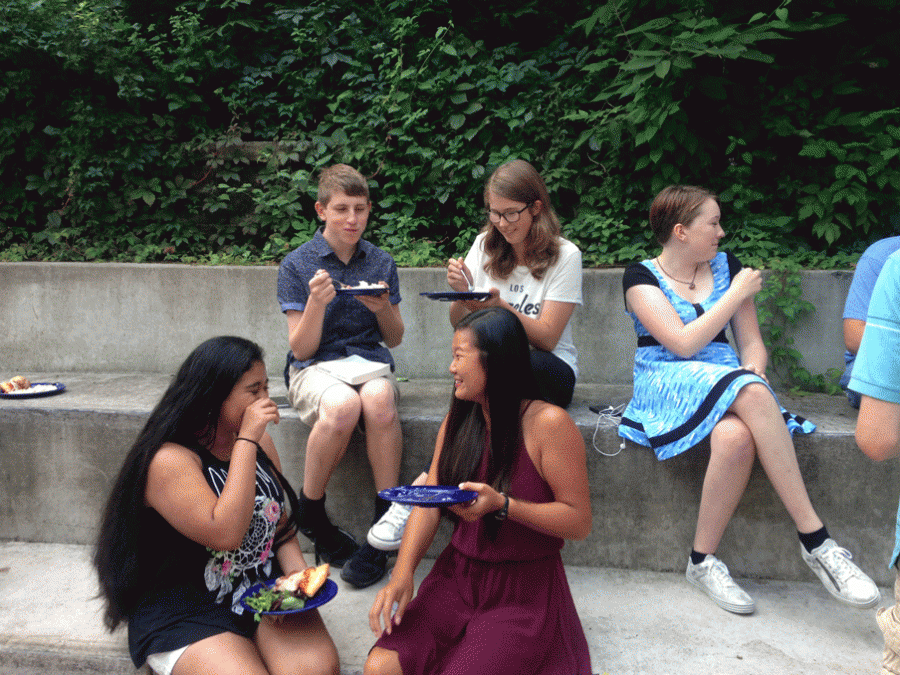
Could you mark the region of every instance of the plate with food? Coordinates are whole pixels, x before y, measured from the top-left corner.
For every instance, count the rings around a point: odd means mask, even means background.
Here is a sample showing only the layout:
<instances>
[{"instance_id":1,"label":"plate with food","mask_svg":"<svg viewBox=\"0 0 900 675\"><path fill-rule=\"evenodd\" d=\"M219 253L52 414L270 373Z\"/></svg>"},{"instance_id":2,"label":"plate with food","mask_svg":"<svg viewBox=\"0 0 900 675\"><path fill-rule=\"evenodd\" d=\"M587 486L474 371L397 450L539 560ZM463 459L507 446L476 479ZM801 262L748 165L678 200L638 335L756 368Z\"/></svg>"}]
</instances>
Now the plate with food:
<instances>
[{"instance_id":1,"label":"plate with food","mask_svg":"<svg viewBox=\"0 0 900 675\"><path fill-rule=\"evenodd\" d=\"M371 295L369 296L380 295L388 291L386 286L379 284L372 284L361 280L357 286L343 286L336 288L336 292L341 295Z\"/></svg>"},{"instance_id":2,"label":"plate with food","mask_svg":"<svg viewBox=\"0 0 900 675\"><path fill-rule=\"evenodd\" d=\"M477 493L470 490L463 490L455 486L411 485L391 488L381 491L377 494L383 499L401 504L425 507L441 507L461 503L469 502L477 497Z\"/></svg>"},{"instance_id":3,"label":"plate with food","mask_svg":"<svg viewBox=\"0 0 900 675\"><path fill-rule=\"evenodd\" d=\"M305 612L325 604L336 596L338 588L336 583L328 578L330 567L328 563L315 567L311 567L288 576L284 576L254 584L241 596L240 603L247 609L255 613L257 620L263 615L278 616Z\"/></svg>"},{"instance_id":4,"label":"plate with food","mask_svg":"<svg viewBox=\"0 0 900 675\"><path fill-rule=\"evenodd\" d=\"M445 292L422 292L419 294L433 300L445 301L468 300L475 300L482 301L491 298L491 292L479 291L447 291Z\"/></svg>"},{"instance_id":5,"label":"plate with food","mask_svg":"<svg viewBox=\"0 0 900 675\"><path fill-rule=\"evenodd\" d=\"M60 393L65 390L65 385L61 383L55 383L39 382L33 383L23 376L15 376L9 380L0 382L0 398L22 398L24 399L48 396Z\"/></svg>"}]
</instances>

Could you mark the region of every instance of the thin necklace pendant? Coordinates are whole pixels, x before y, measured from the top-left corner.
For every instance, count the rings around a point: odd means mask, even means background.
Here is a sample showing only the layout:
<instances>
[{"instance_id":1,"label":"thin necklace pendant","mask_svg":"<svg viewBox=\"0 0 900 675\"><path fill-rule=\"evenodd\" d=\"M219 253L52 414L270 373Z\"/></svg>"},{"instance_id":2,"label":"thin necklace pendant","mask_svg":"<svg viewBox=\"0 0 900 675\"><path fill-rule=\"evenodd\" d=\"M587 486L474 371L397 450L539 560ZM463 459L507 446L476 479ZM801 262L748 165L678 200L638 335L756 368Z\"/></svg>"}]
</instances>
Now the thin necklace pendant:
<instances>
[{"instance_id":1,"label":"thin necklace pendant","mask_svg":"<svg viewBox=\"0 0 900 675\"><path fill-rule=\"evenodd\" d=\"M693 290L696 288L695 283L696 276L700 267L702 263L697 263L692 279L689 281L684 281L676 278L669 274L661 264L659 256L656 259L657 264L662 272L668 277L674 281L683 284L688 285L689 290Z\"/></svg>"}]
</instances>

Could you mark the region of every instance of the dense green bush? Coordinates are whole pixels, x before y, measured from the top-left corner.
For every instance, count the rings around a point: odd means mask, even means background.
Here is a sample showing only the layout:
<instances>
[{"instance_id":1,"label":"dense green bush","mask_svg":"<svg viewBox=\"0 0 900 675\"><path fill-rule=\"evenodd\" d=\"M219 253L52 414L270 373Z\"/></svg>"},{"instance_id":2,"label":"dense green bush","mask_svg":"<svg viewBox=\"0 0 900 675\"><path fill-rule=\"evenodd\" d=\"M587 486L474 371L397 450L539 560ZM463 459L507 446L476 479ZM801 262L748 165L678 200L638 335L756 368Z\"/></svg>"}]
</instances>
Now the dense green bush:
<instances>
[{"instance_id":1,"label":"dense green bush","mask_svg":"<svg viewBox=\"0 0 900 675\"><path fill-rule=\"evenodd\" d=\"M319 167L343 160L371 177L375 207L369 236L405 265L433 265L466 248L482 222L482 182L496 165L517 156L533 162L545 176L569 237L582 247L587 265L623 264L654 251L644 225L646 205L657 189L674 181L704 184L723 194L729 247L751 263L786 257L806 266L850 261L868 241L892 231L900 185L898 93L889 75L900 45L887 1L748 3L613 0L605 4L498 0L408 0L275 2L236 0L152 4L135 0L8 0L0 6L0 104L0 259L275 262L315 231L311 179Z\"/></svg>"}]
</instances>

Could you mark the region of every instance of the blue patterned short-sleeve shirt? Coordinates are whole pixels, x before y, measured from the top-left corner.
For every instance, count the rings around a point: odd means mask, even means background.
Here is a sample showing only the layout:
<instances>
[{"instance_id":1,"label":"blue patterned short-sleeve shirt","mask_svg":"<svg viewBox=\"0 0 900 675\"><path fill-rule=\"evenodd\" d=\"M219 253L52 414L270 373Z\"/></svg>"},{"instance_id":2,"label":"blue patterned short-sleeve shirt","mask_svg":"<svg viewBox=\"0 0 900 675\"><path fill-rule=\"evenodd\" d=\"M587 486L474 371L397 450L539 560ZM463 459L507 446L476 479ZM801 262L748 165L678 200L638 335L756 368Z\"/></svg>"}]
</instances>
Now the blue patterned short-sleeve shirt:
<instances>
[{"instance_id":1,"label":"blue patterned short-sleeve shirt","mask_svg":"<svg viewBox=\"0 0 900 675\"><path fill-rule=\"evenodd\" d=\"M312 239L296 249L283 260L279 269L277 293L282 312L290 310L304 311L309 295L309 282L319 269L327 270L334 282L351 286L357 285L362 281L373 283L384 281L388 284L389 302L394 305L401 302L398 273L393 258L387 253L365 240L360 239L355 254L346 265L340 260L319 229ZM327 306L323 323L322 336L318 350L310 359L299 361L288 351L287 366L293 365L300 369L319 361L334 360L355 354L374 361L390 364L393 371L394 363L389 351L382 343L382 336L375 315L354 296L338 295Z\"/></svg>"}]
</instances>

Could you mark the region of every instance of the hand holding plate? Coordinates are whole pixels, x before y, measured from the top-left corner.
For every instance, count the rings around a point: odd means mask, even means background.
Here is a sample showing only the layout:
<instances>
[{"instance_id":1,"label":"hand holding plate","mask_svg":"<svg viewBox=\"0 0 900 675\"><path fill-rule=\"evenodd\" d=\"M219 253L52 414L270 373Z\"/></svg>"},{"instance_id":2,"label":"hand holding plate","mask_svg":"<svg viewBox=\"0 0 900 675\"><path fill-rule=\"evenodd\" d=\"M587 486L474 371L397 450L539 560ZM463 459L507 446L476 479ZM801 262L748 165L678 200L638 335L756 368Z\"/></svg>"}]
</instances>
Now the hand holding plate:
<instances>
[{"instance_id":1,"label":"hand holding plate","mask_svg":"<svg viewBox=\"0 0 900 675\"><path fill-rule=\"evenodd\" d=\"M501 301L499 297L500 292L498 288L492 287L489 292L491 294L489 298L482 300L461 300L462 304L471 312L496 306L500 306Z\"/></svg>"},{"instance_id":2,"label":"hand holding plate","mask_svg":"<svg viewBox=\"0 0 900 675\"><path fill-rule=\"evenodd\" d=\"M384 287L384 292L377 295L359 295L355 296L357 300L363 304L371 311L375 314L377 314L387 308L389 304L388 284L384 281L380 281L379 284Z\"/></svg>"},{"instance_id":3,"label":"hand holding plate","mask_svg":"<svg viewBox=\"0 0 900 675\"><path fill-rule=\"evenodd\" d=\"M459 485L460 489L474 491L477 496L470 502L453 505L448 509L467 522L472 522L482 518L486 515L499 510L505 503L505 499L502 495L487 484L474 482L466 482Z\"/></svg>"}]
</instances>

